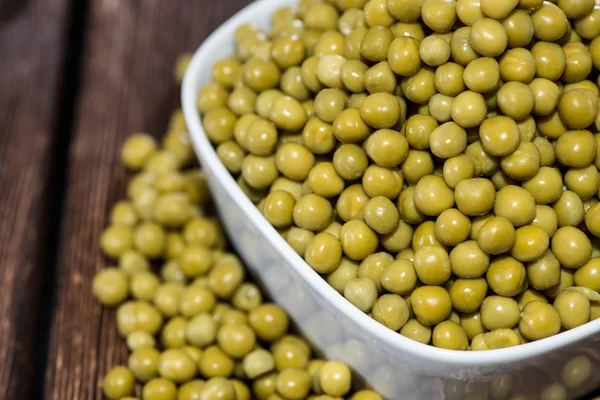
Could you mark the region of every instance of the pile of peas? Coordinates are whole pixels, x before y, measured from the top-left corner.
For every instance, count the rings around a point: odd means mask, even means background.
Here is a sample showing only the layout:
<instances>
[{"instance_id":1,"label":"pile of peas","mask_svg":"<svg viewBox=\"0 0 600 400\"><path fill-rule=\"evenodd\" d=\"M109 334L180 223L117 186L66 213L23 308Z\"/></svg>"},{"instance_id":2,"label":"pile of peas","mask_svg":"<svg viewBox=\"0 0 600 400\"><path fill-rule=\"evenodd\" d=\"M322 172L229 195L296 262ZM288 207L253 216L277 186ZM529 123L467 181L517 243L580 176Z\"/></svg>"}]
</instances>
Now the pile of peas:
<instances>
[{"instance_id":1,"label":"pile of peas","mask_svg":"<svg viewBox=\"0 0 600 400\"><path fill-rule=\"evenodd\" d=\"M110 224L102 234L100 244L105 255L118 264L100 271L93 280L93 293L102 305L116 308L118 333L125 339L130 353L127 366L118 366L110 370L103 381L103 394L110 400L135 400L135 382L142 382L141 399L146 400L342 400L383 400L378 394L370 390L352 391L351 371L345 363L317 358L308 342L292 332L287 313L277 305L266 301L260 288L248 278L245 267L236 255L227 251L227 240L219 221L204 214L210 199L201 169L192 167L194 156L181 110L173 114L161 148L150 135L142 133L134 134L124 144L121 154L123 164L136 173L127 186L127 199L115 204L110 214ZM176 78L180 81L189 59L186 54L176 65Z\"/></svg>"},{"instance_id":2,"label":"pile of peas","mask_svg":"<svg viewBox=\"0 0 600 400\"><path fill-rule=\"evenodd\" d=\"M235 35L236 54L213 65L212 82L198 90L197 105L206 133L223 163L265 217L306 262L353 305L387 327L421 343L454 350L491 350L543 339L600 317L600 207L598 203L600 155L599 77L600 63L600 3L590 0L299 0L299 5L274 11L268 33L250 25L240 26Z\"/></svg>"}]
</instances>

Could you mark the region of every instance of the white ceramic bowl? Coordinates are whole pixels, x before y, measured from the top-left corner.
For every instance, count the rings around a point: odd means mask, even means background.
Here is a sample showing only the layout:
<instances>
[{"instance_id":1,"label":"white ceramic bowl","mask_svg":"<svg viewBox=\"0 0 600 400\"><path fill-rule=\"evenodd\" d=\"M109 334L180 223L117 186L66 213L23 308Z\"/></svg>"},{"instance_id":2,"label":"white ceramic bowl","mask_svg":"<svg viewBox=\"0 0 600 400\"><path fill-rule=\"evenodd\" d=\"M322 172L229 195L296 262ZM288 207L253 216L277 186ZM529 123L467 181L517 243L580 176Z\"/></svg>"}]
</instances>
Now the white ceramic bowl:
<instances>
[{"instance_id":1,"label":"white ceramic bowl","mask_svg":"<svg viewBox=\"0 0 600 400\"><path fill-rule=\"evenodd\" d=\"M297 255L244 194L218 158L204 131L196 107L196 95L199 89L210 80L212 64L234 53L233 36L238 25L251 23L268 31L270 16L277 8L296 4L298 0L260 0L251 4L231 18L214 32L195 53L183 82L182 102L185 115L195 149L206 174L215 203L233 244L255 276L275 301L285 307L298 328L329 358L346 361L372 387L391 399L462 398L462 393L476 392L486 397L491 379L509 374L514 386L513 394L525 392L534 397L554 382L560 382L563 364L574 356L584 353L593 363L593 376L575 390L568 390L568 397L572 398L600 385L600 368L595 358L600 358L600 320L547 339L512 348L485 352L455 352L418 344L382 326L354 307L332 288Z\"/></svg>"}]
</instances>

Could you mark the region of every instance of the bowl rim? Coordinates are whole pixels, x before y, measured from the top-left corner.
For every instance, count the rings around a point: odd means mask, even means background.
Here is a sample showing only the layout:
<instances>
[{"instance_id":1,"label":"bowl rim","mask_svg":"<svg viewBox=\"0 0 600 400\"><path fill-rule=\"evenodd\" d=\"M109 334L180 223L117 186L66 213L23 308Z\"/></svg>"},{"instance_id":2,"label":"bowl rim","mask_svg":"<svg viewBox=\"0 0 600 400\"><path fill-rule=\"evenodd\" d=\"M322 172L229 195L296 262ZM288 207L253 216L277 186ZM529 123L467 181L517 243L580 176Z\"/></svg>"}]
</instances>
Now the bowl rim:
<instances>
[{"instance_id":1,"label":"bowl rim","mask_svg":"<svg viewBox=\"0 0 600 400\"><path fill-rule=\"evenodd\" d=\"M276 248L292 269L325 301L337 312L352 320L378 342L377 346L384 349L403 352L406 356L425 361L438 362L442 360L446 365L466 367L481 367L492 366L503 363L512 363L539 356L545 353L558 350L582 340L600 331L600 319L589 322L581 326L544 339L508 348L486 351L459 351L443 349L418 343L391 330L380 324L354 306L334 289L298 255L269 223L239 187L232 176L219 159L214 148L204 131L196 104L197 91L200 87L200 72L208 55L225 41L232 41L236 28L253 20L253 16L270 14L279 7L296 3L297 0L257 0L244 7L215 30L200 46L194 53L183 80L181 98L184 115L196 153L210 168L225 190L231 193L244 213L257 228Z\"/></svg>"}]
</instances>

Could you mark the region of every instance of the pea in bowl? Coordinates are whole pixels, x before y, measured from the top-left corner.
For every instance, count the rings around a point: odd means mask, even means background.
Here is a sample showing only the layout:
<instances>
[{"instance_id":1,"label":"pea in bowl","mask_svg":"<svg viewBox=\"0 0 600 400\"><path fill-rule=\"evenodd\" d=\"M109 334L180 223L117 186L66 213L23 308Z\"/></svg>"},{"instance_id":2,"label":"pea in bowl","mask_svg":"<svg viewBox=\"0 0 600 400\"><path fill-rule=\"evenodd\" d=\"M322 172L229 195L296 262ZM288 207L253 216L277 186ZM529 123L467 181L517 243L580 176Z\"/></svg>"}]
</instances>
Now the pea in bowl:
<instances>
[{"instance_id":1,"label":"pea in bowl","mask_svg":"<svg viewBox=\"0 0 600 400\"><path fill-rule=\"evenodd\" d=\"M301 332L329 358L347 362L362 379L363 384L368 385L390 399L485 398L573 398L600 386L600 321L595 321L548 338L513 347L488 351L453 351L420 344L380 324L352 304L332 287L299 256L262 215L221 162L203 127L196 103L198 91L211 80L211 69L216 62L235 53L234 35L238 27L249 22L268 31L271 16L277 8L296 5L297 0L261 0L249 5L217 29L196 52L190 64L183 83L182 102L186 120L197 155L203 167L219 213L232 242L256 277L276 302L284 306ZM506 304L501 296L489 296L485 307L506 308L514 307L516 303ZM491 239L488 244L490 251L496 251L503 244ZM419 325L406 327L419 336ZM544 312L543 306L538 310L528 310L541 316ZM500 335L487 340L505 340ZM465 95L464 101L472 101Z\"/></svg>"}]
</instances>

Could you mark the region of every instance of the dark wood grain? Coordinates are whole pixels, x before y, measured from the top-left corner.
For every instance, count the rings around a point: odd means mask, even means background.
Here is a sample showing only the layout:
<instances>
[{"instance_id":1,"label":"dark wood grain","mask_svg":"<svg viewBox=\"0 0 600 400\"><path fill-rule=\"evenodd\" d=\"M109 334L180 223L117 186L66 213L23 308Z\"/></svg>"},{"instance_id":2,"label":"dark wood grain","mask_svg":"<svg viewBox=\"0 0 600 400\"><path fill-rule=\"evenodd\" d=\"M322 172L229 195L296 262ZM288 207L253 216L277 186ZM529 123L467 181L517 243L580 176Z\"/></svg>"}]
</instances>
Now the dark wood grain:
<instances>
[{"instance_id":1,"label":"dark wood grain","mask_svg":"<svg viewBox=\"0 0 600 400\"><path fill-rule=\"evenodd\" d=\"M0 337L0 400L32 398L35 391L34 379L43 341L42 323L44 283L43 276L48 262L44 258L47 253L52 209L54 150L59 136L56 130L61 104L60 88L66 54L66 33L69 26L71 0L47 0L11 1L5 0L0 3L0 103L0 238Z\"/></svg>"},{"instance_id":2,"label":"dark wood grain","mask_svg":"<svg viewBox=\"0 0 600 400\"><path fill-rule=\"evenodd\" d=\"M48 400L72 400L101 398L101 379L108 369L117 364L126 362L127 350L116 331L114 310L102 309L91 296L91 282L96 271L107 265L98 248L98 240L107 220L107 213L113 203L123 196L127 177L125 171L118 163L118 149L127 135L136 131L148 131L157 137L163 133L170 114L178 105L179 91L173 81L173 66L178 54L195 49L210 32L250 0L203 1L193 0L93 0L90 5L83 57L82 88L76 111L68 162L67 188L58 254L57 296L51 332L51 338L44 392Z\"/></svg>"}]
</instances>

